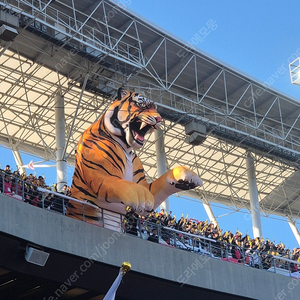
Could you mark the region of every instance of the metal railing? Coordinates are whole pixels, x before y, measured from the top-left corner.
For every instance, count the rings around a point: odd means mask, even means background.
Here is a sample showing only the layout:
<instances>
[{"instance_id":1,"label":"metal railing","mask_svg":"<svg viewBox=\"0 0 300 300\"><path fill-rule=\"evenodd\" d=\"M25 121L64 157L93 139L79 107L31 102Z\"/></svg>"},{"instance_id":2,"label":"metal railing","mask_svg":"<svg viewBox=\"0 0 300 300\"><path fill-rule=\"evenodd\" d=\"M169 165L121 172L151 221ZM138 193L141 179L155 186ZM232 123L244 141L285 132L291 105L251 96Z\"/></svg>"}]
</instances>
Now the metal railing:
<instances>
[{"instance_id":1,"label":"metal railing","mask_svg":"<svg viewBox=\"0 0 300 300\"><path fill-rule=\"evenodd\" d=\"M85 201L81 201L66 195L63 193L54 191L49 188L42 188L30 182L30 178L23 180L19 177L3 171L0 174L0 192L15 199L19 200L37 207L65 215L66 213L67 205L70 200L82 204L82 220L85 221L85 207L88 206L100 210L100 215L99 226L111 229L116 231L120 231L123 218L123 216L108 210L105 210Z\"/></svg>"},{"instance_id":2,"label":"metal railing","mask_svg":"<svg viewBox=\"0 0 300 300\"><path fill-rule=\"evenodd\" d=\"M299 273L300 267L300 263L299 261L295 261L284 257L274 255L271 259L272 261L272 266L267 270L269 271L287 276L295 277L300 279L300 275Z\"/></svg>"},{"instance_id":3,"label":"metal railing","mask_svg":"<svg viewBox=\"0 0 300 300\"><path fill-rule=\"evenodd\" d=\"M109 31L108 25L105 21L105 16L102 18L96 18L92 15L88 15L69 6L63 3L60 3L69 14L63 12L49 5L40 1L8 0L0 1L0 6L8 10L12 13L19 15L23 22L43 32L53 35L59 40L66 43L76 43L77 45L86 47L86 51L96 56L101 55L108 55L124 62L138 67L142 67L142 52L140 48L121 39L126 33L117 28L113 28L114 31L118 32L121 37L116 38L106 33ZM130 40L134 41L135 37L128 34ZM75 11L78 18L74 19ZM84 22L78 19L86 20Z\"/></svg>"}]
</instances>

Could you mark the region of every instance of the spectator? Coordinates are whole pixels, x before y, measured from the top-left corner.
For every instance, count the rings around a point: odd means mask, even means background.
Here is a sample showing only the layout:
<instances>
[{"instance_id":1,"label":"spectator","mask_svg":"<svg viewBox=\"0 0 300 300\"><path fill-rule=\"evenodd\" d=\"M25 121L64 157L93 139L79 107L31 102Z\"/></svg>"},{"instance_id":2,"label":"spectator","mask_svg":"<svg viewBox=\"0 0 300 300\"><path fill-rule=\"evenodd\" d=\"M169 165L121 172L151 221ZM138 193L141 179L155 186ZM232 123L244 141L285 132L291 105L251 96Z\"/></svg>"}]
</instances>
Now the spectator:
<instances>
[{"instance_id":1,"label":"spectator","mask_svg":"<svg viewBox=\"0 0 300 300\"><path fill-rule=\"evenodd\" d=\"M261 260L262 268L266 270L270 269L272 266L272 255L268 254L262 254L261 256ZM259 268L259 265L255 263L254 262L254 267ZM259 257L258 253L257 256Z\"/></svg>"},{"instance_id":2,"label":"spectator","mask_svg":"<svg viewBox=\"0 0 300 300\"><path fill-rule=\"evenodd\" d=\"M154 228L152 231L152 233L148 238L148 240L152 242L159 243L159 238L157 234L157 229Z\"/></svg>"},{"instance_id":3,"label":"spectator","mask_svg":"<svg viewBox=\"0 0 300 300\"><path fill-rule=\"evenodd\" d=\"M225 256L224 250L224 246L220 236L218 232L214 232L212 237L215 241L216 239L216 243L213 243L212 246L213 255L216 257L221 257Z\"/></svg>"},{"instance_id":4,"label":"spectator","mask_svg":"<svg viewBox=\"0 0 300 300\"><path fill-rule=\"evenodd\" d=\"M7 172L4 177L4 193L7 195L12 195L11 183L11 179L12 181L10 174L9 176Z\"/></svg>"},{"instance_id":5,"label":"spectator","mask_svg":"<svg viewBox=\"0 0 300 300\"><path fill-rule=\"evenodd\" d=\"M30 177L26 177L24 185L24 202L31 204L32 204L32 201L35 197L35 193L34 189L35 189L34 185L32 183L33 179L32 176L28 176Z\"/></svg>"},{"instance_id":6,"label":"spectator","mask_svg":"<svg viewBox=\"0 0 300 300\"><path fill-rule=\"evenodd\" d=\"M45 188L46 187L45 180L43 176L39 176L37 180L36 184L38 187Z\"/></svg>"},{"instance_id":7,"label":"spectator","mask_svg":"<svg viewBox=\"0 0 300 300\"><path fill-rule=\"evenodd\" d=\"M10 165L6 165L4 169L4 172L7 173L11 173Z\"/></svg>"},{"instance_id":8,"label":"spectator","mask_svg":"<svg viewBox=\"0 0 300 300\"><path fill-rule=\"evenodd\" d=\"M67 204L65 199L62 197L55 195L53 198L53 200L50 206L50 210L63 214L65 213L65 205Z\"/></svg>"},{"instance_id":9,"label":"spectator","mask_svg":"<svg viewBox=\"0 0 300 300\"><path fill-rule=\"evenodd\" d=\"M70 188L65 184L64 184L62 189L61 192L62 193L65 195L68 195L69 197L70 193Z\"/></svg>"},{"instance_id":10,"label":"spectator","mask_svg":"<svg viewBox=\"0 0 300 300\"><path fill-rule=\"evenodd\" d=\"M0 192L3 193L4 191L4 170L1 170L0 173Z\"/></svg>"},{"instance_id":11,"label":"spectator","mask_svg":"<svg viewBox=\"0 0 300 300\"><path fill-rule=\"evenodd\" d=\"M237 259L240 263L241 257L242 259L241 253L238 246L237 245L233 245L231 249L231 252L232 258Z\"/></svg>"},{"instance_id":12,"label":"spectator","mask_svg":"<svg viewBox=\"0 0 300 300\"><path fill-rule=\"evenodd\" d=\"M126 233L127 233L138 236L136 235L138 235L137 222L137 221L139 217L134 211L134 210L128 207L127 210L127 212L125 216L125 229Z\"/></svg>"},{"instance_id":13,"label":"spectator","mask_svg":"<svg viewBox=\"0 0 300 300\"><path fill-rule=\"evenodd\" d=\"M44 201L44 208L45 208L49 210L50 210L52 202L53 202L53 198L54 194L46 194Z\"/></svg>"}]
</instances>

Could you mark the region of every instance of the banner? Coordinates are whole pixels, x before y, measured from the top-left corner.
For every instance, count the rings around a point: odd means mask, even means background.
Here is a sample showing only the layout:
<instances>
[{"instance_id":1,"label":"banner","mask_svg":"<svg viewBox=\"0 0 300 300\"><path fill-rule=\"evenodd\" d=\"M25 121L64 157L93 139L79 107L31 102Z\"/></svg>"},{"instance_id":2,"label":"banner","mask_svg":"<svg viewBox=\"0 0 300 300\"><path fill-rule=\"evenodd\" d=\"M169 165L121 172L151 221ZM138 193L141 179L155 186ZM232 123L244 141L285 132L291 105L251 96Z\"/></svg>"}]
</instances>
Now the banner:
<instances>
[{"instance_id":1,"label":"banner","mask_svg":"<svg viewBox=\"0 0 300 300\"><path fill-rule=\"evenodd\" d=\"M126 262L125 261L122 265L121 269L120 267L119 273L117 277L112 285L106 295L103 299L104 300L113 300L115 299L115 295L118 288L124 275L129 271L131 267L130 263Z\"/></svg>"}]
</instances>

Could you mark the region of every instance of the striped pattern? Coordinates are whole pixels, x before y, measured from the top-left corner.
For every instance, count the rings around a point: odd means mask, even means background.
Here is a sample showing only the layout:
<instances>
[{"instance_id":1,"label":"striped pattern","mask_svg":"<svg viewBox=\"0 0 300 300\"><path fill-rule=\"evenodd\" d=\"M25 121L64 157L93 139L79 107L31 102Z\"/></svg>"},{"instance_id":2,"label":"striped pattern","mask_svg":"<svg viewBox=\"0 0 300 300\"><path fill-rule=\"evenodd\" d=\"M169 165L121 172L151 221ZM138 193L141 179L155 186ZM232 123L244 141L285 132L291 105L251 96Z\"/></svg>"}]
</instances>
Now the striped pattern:
<instances>
[{"instance_id":1,"label":"striped pattern","mask_svg":"<svg viewBox=\"0 0 300 300\"><path fill-rule=\"evenodd\" d=\"M133 206L139 206L139 199L133 199L142 196L142 198L148 197L150 202L153 202L153 196L149 190L149 186L146 181L143 167L139 159L133 151L143 145L143 135L150 129L155 129L160 126L161 118L152 102L138 94L122 90L120 97L116 99L102 116L84 132L79 141L76 153L76 161L71 190L72 197L80 200L87 201L99 207L108 208L121 212L125 212L126 205ZM76 218L82 219L82 205L70 200L67 210L67 215ZM100 217L100 210L94 209L86 206L84 211L87 221L99 221ZM149 209L153 208L153 203L151 203ZM143 123L144 128L139 130Z\"/></svg>"}]
</instances>

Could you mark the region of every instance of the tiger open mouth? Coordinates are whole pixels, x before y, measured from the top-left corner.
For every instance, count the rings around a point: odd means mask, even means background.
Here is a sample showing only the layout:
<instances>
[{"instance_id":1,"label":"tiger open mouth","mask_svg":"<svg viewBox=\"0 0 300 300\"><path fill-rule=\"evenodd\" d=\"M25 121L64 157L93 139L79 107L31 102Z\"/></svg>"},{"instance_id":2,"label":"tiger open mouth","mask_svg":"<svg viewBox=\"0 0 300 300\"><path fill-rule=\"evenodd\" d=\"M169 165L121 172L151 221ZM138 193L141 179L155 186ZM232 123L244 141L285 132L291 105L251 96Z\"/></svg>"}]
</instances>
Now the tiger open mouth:
<instances>
[{"instance_id":1,"label":"tiger open mouth","mask_svg":"<svg viewBox=\"0 0 300 300\"><path fill-rule=\"evenodd\" d=\"M130 122L129 126L130 132L134 141L141 145L145 144L144 143L144 138L145 134L154 126L151 126L151 125L141 121L139 118L136 118Z\"/></svg>"}]
</instances>

